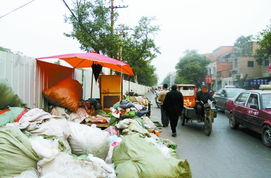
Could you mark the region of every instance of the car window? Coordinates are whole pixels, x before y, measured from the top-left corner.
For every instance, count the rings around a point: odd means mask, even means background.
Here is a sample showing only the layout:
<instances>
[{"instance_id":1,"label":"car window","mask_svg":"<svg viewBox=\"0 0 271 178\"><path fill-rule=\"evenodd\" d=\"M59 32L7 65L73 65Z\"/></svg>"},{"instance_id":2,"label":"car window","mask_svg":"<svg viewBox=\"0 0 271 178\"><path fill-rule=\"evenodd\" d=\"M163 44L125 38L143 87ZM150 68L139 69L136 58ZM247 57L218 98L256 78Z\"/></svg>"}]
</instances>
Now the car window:
<instances>
[{"instance_id":1,"label":"car window","mask_svg":"<svg viewBox=\"0 0 271 178\"><path fill-rule=\"evenodd\" d=\"M271 109L271 93L266 93L261 95L262 101L262 105L263 109Z\"/></svg>"},{"instance_id":2,"label":"car window","mask_svg":"<svg viewBox=\"0 0 271 178\"><path fill-rule=\"evenodd\" d=\"M259 103L258 99L259 99L257 94L251 94L249 98L246 106L250 108L259 109Z\"/></svg>"},{"instance_id":3,"label":"car window","mask_svg":"<svg viewBox=\"0 0 271 178\"><path fill-rule=\"evenodd\" d=\"M245 104L249 95L249 93L241 93L237 98L235 101L236 104L245 106Z\"/></svg>"},{"instance_id":4,"label":"car window","mask_svg":"<svg viewBox=\"0 0 271 178\"><path fill-rule=\"evenodd\" d=\"M242 89L230 89L228 90L227 91L227 96L228 98L232 98L236 97L239 93L243 91Z\"/></svg>"},{"instance_id":5,"label":"car window","mask_svg":"<svg viewBox=\"0 0 271 178\"><path fill-rule=\"evenodd\" d=\"M223 89L219 89L219 90L214 93L216 94L221 94L222 90Z\"/></svg>"}]
</instances>

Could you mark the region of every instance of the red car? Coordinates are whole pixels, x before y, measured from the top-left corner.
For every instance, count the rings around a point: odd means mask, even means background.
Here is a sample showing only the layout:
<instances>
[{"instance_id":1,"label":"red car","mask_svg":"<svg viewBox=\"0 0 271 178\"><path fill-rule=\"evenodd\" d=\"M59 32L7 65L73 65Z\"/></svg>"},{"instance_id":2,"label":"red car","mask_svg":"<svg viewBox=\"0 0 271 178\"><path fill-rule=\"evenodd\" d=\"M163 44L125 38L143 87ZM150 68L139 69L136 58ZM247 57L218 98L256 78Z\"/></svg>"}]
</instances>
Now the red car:
<instances>
[{"instance_id":1,"label":"red car","mask_svg":"<svg viewBox=\"0 0 271 178\"><path fill-rule=\"evenodd\" d=\"M232 129L236 129L240 124L248 128L261 134L262 136L262 141L265 146L271 147L271 90L252 90L250 91L246 91L242 92L236 97L234 101L227 102L227 107L229 119L229 124Z\"/></svg>"}]
</instances>

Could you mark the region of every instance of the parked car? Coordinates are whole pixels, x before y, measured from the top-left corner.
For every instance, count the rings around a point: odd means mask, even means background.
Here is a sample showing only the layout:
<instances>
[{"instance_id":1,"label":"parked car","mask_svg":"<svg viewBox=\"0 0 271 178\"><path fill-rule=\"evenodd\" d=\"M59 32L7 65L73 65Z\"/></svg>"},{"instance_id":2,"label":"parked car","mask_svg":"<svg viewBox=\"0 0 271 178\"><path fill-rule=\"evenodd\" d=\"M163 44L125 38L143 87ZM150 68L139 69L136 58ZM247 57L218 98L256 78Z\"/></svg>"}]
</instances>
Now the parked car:
<instances>
[{"instance_id":1,"label":"parked car","mask_svg":"<svg viewBox=\"0 0 271 178\"><path fill-rule=\"evenodd\" d=\"M245 91L245 90L241 88L237 88L225 87L227 88L223 88L217 91L214 95L215 96L213 96L216 102L216 105L215 105L217 109L222 111L224 112L226 108L226 102L229 100L234 100L234 99L240 92Z\"/></svg>"},{"instance_id":2,"label":"parked car","mask_svg":"<svg viewBox=\"0 0 271 178\"><path fill-rule=\"evenodd\" d=\"M249 91L244 91L239 94L233 102L226 103L232 106L230 113L229 122L229 126L233 129L235 129L242 125L252 130L261 134L263 144L271 148L271 90L251 90Z\"/></svg>"}]
</instances>

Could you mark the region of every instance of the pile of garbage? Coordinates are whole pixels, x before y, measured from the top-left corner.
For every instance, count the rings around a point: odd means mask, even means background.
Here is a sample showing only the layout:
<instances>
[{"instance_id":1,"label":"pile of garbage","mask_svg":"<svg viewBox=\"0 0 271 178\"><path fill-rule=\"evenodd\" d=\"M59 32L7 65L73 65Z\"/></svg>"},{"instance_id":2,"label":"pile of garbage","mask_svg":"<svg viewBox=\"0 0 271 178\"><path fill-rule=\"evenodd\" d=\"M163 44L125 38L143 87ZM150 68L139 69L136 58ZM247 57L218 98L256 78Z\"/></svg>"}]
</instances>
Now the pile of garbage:
<instances>
[{"instance_id":1,"label":"pile of garbage","mask_svg":"<svg viewBox=\"0 0 271 178\"><path fill-rule=\"evenodd\" d=\"M127 98L115 104L108 113L98 110L91 116L86 109L77 104L73 112L62 104L54 107L50 113L38 108L28 109L17 107L12 107L0 108L0 177L33 178L41 177L46 178L64 177L83 178L95 177L100 178L123 178L132 177L139 178L176 177L191 178L191 173L188 162L179 159L176 153L176 144L170 140L159 137L159 130L146 114L148 113L148 104L144 97L131 98ZM107 124L102 126L98 124Z\"/></svg>"}]
</instances>

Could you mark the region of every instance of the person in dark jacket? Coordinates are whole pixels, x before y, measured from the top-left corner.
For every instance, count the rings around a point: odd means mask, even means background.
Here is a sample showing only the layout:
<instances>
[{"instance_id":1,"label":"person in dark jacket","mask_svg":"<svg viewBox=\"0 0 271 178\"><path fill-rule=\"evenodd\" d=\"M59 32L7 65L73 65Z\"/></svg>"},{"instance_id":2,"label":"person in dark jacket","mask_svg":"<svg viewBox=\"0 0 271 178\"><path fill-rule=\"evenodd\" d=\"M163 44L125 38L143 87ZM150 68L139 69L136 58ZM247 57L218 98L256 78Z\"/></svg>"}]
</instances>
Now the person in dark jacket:
<instances>
[{"instance_id":1,"label":"person in dark jacket","mask_svg":"<svg viewBox=\"0 0 271 178\"><path fill-rule=\"evenodd\" d=\"M177 87L178 86L174 85L171 87L171 91L167 93L164 100L163 107L169 119L173 137L176 137L176 129L179 117L181 114L184 106L183 105L183 96L178 90L177 92Z\"/></svg>"},{"instance_id":2,"label":"person in dark jacket","mask_svg":"<svg viewBox=\"0 0 271 178\"><path fill-rule=\"evenodd\" d=\"M215 101L211 94L209 92L208 94L207 88L204 84L201 88L201 90L197 92L196 97L197 102L196 109L197 114L201 116L202 117L204 117L204 104L208 103L208 100L215 102Z\"/></svg>"}]
</instances>

